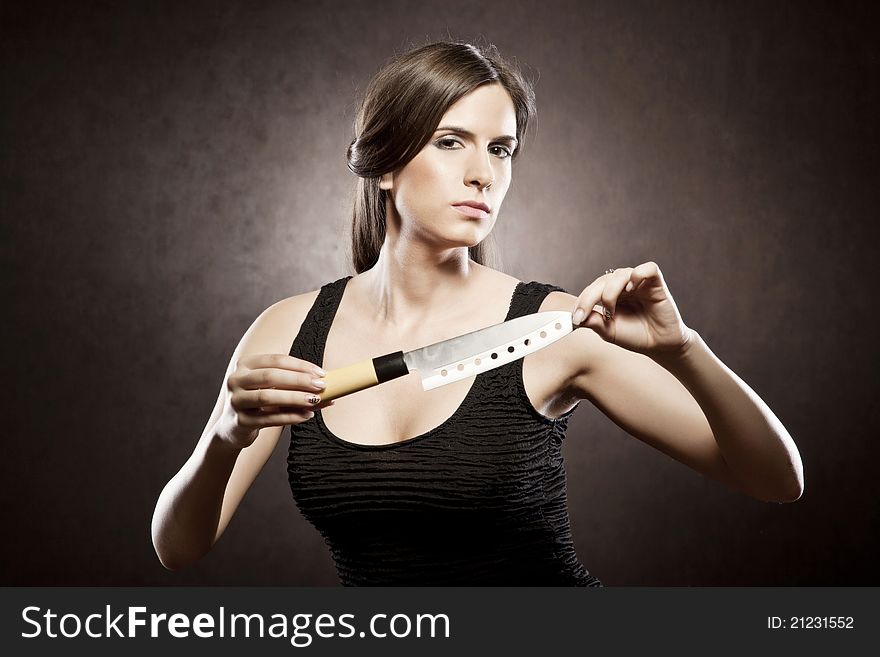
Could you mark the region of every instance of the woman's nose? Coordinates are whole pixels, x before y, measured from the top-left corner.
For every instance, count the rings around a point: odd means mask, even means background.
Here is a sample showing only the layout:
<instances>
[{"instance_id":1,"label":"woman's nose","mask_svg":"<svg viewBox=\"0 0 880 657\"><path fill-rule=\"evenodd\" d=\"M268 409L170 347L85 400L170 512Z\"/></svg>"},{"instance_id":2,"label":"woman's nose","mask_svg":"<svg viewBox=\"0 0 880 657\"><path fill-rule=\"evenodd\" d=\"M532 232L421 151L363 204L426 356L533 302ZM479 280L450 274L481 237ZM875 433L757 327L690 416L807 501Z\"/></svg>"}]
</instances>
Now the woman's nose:
<instances>
[{"instance_id":1,"label":"woman's nose","mask_svg":"<svg viewBox=\"0 0 880 657\"><path fill-rule=\"evenodd\" d=\"M466 184L470 186L475 186L481 190L488 188L494 181L494 172L490 163L488 152L482 156L478 154L476 157L472 158L470 164L466 177Z\"/></svg>"}]
</instances>

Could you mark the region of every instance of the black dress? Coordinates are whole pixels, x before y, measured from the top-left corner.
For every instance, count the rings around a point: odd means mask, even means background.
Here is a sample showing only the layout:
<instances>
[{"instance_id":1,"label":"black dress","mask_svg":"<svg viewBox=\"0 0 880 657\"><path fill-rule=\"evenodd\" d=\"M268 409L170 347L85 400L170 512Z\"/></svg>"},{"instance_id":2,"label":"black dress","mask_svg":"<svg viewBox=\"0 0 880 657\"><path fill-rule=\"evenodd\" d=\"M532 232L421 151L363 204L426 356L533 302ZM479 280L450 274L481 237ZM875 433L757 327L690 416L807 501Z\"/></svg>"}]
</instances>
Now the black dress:
<instances>
[{"instance_id":1,"label":"black dress","mask_svg":"<svg viewBox=\"0 0 880 657\"><path fill-rule=\"evenodd\" d=\"M423 434L395 444L361 445L340 439L326 427L320 409L312 419L291 427L287 471L295 504L326 540L343 585L480 586L603 586L579 561L571 538L561 446L573 408L555 421L542 415L532 405L525 392L522 376L522 358L478 375L460 406L446 422ZM325 342L349 276L323 286L291 347L290 354L322 366ZM561 287L533 281L516 285L506 320L538 311L546 294ZM430 403L430 391L425 391L425 403Z\"/></svg>"}]
</instances>

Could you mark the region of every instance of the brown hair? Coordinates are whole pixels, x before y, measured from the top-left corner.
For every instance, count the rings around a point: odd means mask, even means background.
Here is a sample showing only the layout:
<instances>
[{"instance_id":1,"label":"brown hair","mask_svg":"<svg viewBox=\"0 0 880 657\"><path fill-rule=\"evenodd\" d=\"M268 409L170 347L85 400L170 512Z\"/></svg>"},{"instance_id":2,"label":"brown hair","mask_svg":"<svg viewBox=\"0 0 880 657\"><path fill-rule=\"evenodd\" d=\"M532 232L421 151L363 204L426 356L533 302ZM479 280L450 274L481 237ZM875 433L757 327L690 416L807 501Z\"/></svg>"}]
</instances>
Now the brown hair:
<instances>
[{"instance_id":1,"label":"brown hair","mask_svg":"<svg viewBox=\"0 0 880 657\"><path fill-rule=\"evenodd\" d=\"M416 48L391 58L368 84L355 121L355 136L347 150L348 168L358 176L353 208L351 240L351 260L357 274L370 269L377 261L386 232L385 191L379 188L379 179L383 174L399 170L416 156L428 141L448 108L475 88L488 83L500 83L510 96L515 107L517 146L511 158L517 158L528 125L535 115L534 88L515 65L503 59L494 45L482 46L452 42L437 42ZM497 268L500 258L493 242L487 239L469 248L469 257L478 263Z\"/></svg>"}]
</instances>

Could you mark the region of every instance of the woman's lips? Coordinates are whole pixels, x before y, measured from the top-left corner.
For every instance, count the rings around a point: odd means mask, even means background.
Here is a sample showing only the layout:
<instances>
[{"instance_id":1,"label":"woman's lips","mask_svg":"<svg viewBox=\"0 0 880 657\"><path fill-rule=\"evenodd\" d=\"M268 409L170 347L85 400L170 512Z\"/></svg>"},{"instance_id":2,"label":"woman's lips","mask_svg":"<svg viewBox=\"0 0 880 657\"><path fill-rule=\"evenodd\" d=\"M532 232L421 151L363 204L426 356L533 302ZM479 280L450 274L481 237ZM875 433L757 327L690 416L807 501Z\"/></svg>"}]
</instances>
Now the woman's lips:
<instances>
[{"instance_id":1,"label":"woman's lips","mask_svg":"<svg viewBox=\"0 0 880 657\"><path fill-rule=\"evenodd\" d=\"M472 218L485 219L489 218L489 213L483 210L466 205L453 205L452 207L461 213Z\"/></svg>"}]
</instances>

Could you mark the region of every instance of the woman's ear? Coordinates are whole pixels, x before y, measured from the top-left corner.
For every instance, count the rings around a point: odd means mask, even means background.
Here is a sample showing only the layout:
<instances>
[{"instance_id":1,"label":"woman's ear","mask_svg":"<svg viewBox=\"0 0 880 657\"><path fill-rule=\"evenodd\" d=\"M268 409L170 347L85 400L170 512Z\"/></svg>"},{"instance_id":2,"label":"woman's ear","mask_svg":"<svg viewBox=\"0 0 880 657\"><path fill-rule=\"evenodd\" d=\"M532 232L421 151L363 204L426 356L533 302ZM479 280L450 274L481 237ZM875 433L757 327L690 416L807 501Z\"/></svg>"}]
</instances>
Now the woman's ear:
<instances>
[{"instance_id":1,"label":"woman's ear","mask_svg":"<svg viewBox=\"0 0 880 657\"><path fill-rule=\"evenodd\" d=\"M379 180L379 188L386 191L392 189L392 174L388 173L381 176Z\"/></svg>"}]
</instances>

